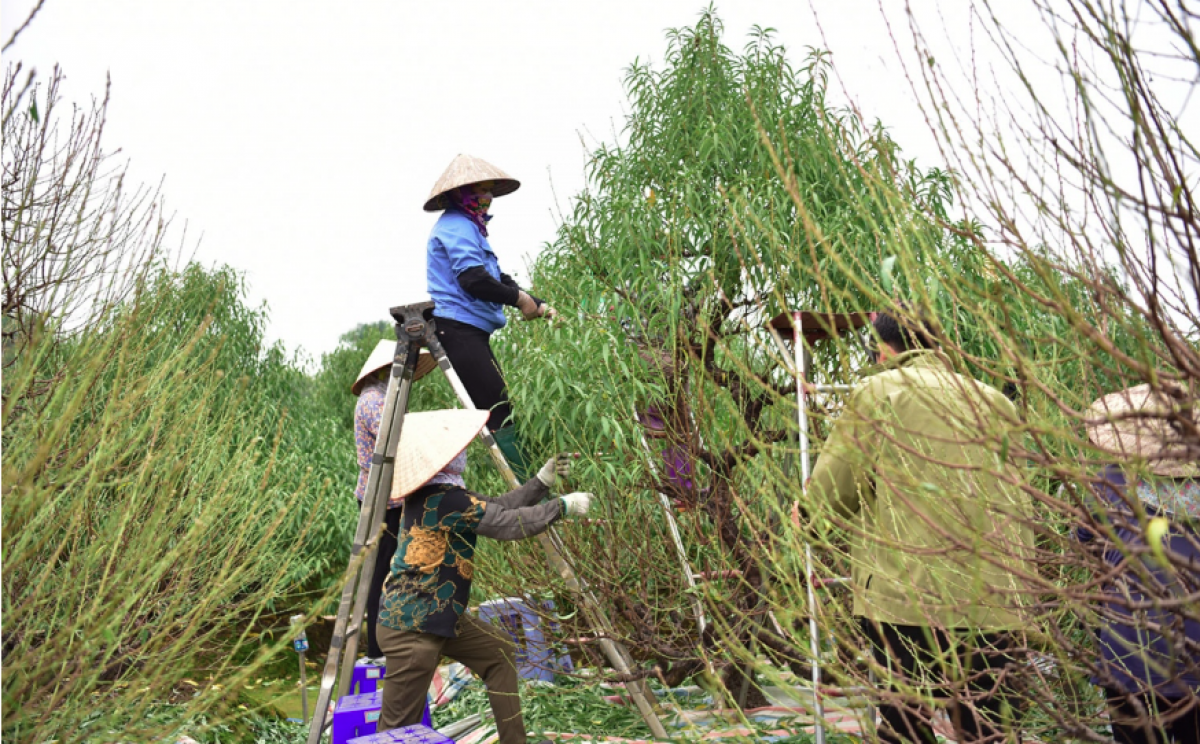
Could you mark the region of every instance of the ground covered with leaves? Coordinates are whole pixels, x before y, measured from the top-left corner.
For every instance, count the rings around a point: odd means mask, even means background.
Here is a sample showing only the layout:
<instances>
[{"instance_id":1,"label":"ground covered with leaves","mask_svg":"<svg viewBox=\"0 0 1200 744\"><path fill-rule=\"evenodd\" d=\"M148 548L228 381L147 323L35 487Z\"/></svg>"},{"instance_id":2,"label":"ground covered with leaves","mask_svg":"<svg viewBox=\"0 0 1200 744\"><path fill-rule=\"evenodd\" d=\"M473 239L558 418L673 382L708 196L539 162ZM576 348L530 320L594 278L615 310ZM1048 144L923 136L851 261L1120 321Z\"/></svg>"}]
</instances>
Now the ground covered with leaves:
<instances>
[{"instance_id":1,"label":"ground covered with leaves","mask_svg":"<svg viewBox=\"0 0 1200 744\"><path fill-rule=\"evenodd\" d=\"M308 727L286 717L299 712L299 696L294 679L257 679L253 689L247 688L233 705L238 715L186 716L187 706L175 704L155 705L148 714L165 730L176 728L179 737L187 736L199 744L230 744L243 742L257 744L299 744L306 740ZM632 706L613 704L611 699L619 688L573 677L559 677L554 684L528 682L522 686L522 701L527 729L532 737L556 738L556 733L635 739L650 739L650 731ZM434 712L434 727L443 727L489 709L485 687L474 679L456 699ZM757 724L750 722L747 726L755 733L748 736L731 736L721 739L726 742L768 741L789 744L809 744L814 738L809 734L779 736L779 724ZM701 740L707 729L677 727L672 731L675 741L688 742ZM85 741L109 739L114 732L108 729L89 732L93 720L98 723L101 717L96 716L84 723ZM860 739L831 733L826 740L832 744L849 744ZM693 709L705 705L702 698L681 707ZM315 683L310 689L310 705L316 696ZM668 703L668 711L676 706Z\"/></svg>"}]
</instances>

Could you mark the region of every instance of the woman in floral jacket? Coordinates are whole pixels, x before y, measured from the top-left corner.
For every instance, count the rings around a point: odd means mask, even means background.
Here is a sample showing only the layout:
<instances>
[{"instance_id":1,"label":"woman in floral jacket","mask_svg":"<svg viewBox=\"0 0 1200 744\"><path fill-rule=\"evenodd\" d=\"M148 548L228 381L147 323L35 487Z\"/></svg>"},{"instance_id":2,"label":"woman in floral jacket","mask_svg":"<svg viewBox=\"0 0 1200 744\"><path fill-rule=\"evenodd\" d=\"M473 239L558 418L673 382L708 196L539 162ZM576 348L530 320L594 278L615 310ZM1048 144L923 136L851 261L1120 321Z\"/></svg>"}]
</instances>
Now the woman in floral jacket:
<instances>
[{"instance_id":1,"label":"woman in floral jacket","mask_svg":"<svg viewBox=\"0 0 1200 744\"><path fill-rule=\"evenodd\" d=\"M467 490L463 478L467 446L487 422L488 411L467 409L407 414L396 457L392 496L403 501L398 545L386 583L376 633L387 662L379 730L419 723L426 693L442 655L462 663L485 681L501 744L526 744L518 690L514 643L503 632L466 613L474 571L474 553L478 535L499 540L516 540L540 534L564 516L581 516L587 513L592 496L582 492L544 501L557 479L569 473L569 456L552 457L531 480L506 495L492 498Z\"/></svg>"}]
</instances>

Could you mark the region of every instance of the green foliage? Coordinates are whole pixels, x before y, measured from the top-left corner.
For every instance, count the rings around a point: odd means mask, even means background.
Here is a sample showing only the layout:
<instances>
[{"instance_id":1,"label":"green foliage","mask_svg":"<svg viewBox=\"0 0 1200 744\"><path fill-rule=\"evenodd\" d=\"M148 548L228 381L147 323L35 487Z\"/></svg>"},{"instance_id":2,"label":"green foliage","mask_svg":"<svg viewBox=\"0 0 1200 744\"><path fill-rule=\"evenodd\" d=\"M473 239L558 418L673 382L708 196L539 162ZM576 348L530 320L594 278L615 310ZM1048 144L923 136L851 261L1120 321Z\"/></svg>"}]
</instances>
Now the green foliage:
<instances>
[{"instance_id":1,"label":"green foliage","mask_svg":"<svg viewBox=\"0 0 1200 744\"><path fill-rule=\"evenodd\" d=\"M290 405L304 400L309 381L276 347L262 348L263 313L244 306L240 277L226 269L209 272L193 265L178 273L156 270L132 297L85 332L65 337L47 332L29 340L4 377L3 442L5 676L3 699L6 741L66 738L95 710L96 695L105 700L97 731L110 721L127 720L120 738L157 735L154 720L141 715L154 700L147 690L164 693L201 669L231 687L267 656L255 654L257 639L245 632L262 613L295 604L288 595L319 579L345 556L351 503L316 475L311 456L331 444L320 428L292 425L308 416ZM210 689L187 705L189 710L204 711L226 694Z\"/></svg>"},{"instance_id":2,"label":"green foliage","mask_svg":"<svg viewBox=\"0 0 1200 744\"><path fill-rule=\"evenodd\" d=\"M664 660L695 655L695 626L688 621L697 592L686 587L654 490L669 494L691 509L683 518L690 558L696 570L755 570L750 550L790 486L772 457L759 473L755 455L782 438L795 414L783 363L760 324L784 308L860 310L878 306L880 268L890 255L897 286L905 265L893 257L908 245L930 253L950 251L953 239L930 218L946 211L947 175L939 171L921 172L898 158L898 149L881 128L864 128L853 115L825 103L825 62L815 52L797 69L765 30L756 29L741 55L722 45L719 20L707 13L694 28L671 32L662 70L635 64L626 76L630 107L622 145L603 145L592 154L589 185L532 272L539 292L551 299L566 320L554 328L529 324L508 330L501 348L520 420L539 453L572 448L590 455L575 487L598 492L604 524L572 530L566 539L590 579L604 586L626 620L630 641ZM713 614L738 612L754 601L752 586L710 587ZM666 441L644 449L634 415L654 405L666 419ZM674 448L694 471L692 488L664 478L660 450ZM862 361L861 351L846 347L826 361L844 374Z\"/></svg>"},{"instance_id":3,"label":"green foliage","mask_svg":"<svg viewBox=\"0 0 1200 744\"><path fill-rule=\"evenodd\" d=\"M350 387L367 358L381 339L395 339L393 326L385 320L361 325L341 336L339 346L334 350L322 356L320 368L314 376L314 387L313 394L317 408L328 413L330 417L336 420L339 430L343 432L353 432L355 397L350 391Z\"/></svg>"},{"instance_id":4,"label":"green foliage","mask_svg":"<svg viewBox=\"0 0 1200 744\"><path fill-rule=\"evenodd\" d=\"M882 125L867 126L854 114L825 102L825 59L814 51L796 68L766 30L756 29L740 55L722 44L720 22L710 11L694 27L671 32L662 68L636 64L627 73L629 111L620 143L601 144L592 154L587 187L533 269L534 284L562 315L560 324L515 324L493 341L506 370L519 425L538 456L567 449L586 454L572 487L598 494L597 522L562 528L563 539L580 573L617 620L623 641L678 679L713 661L735 682L737 664L756 663L764 652L781 668L807 658L805 542L815 546L817 576L849 574L845 525L819 503L802 502L793 358L763 326L781 310L840 312L884 310L934 319L947 359L959 370L1018 396L1022 419L996 448L1001 460L1016 463L1040 514L1033 529L1047 550L1043 576L1030 578L1029 597L1059 591L1087 563L1068 542L1079 508L1042 490L1051 481L1086 482L1078 412L1099 395L1139 381L1127 359L1162 359L1162 340L1135 306L1099 303L1097 287L1119 283L1111 269L1072 262L1040 246L999 255L987 244L988 231L965 213L954 217L955 175L906 160ZM490 591L508 594L548 586L569 611L569 599L526 545L497 549L479 575ZM875 342L864 332L814 346L811 380L849 384L867 372L865 350ZM687 558L695 571L737 571L737 578L688 587L656 491L676 501ZM837 396L813 397L808 434L817 452L841 405ZM1075 614L1053 612L1030 620L1030 631L1083 638ZM847 598L834 592L821 620L837 637L854 637ZM755 624L767 606L782 623L777 645L765 651ZM663 429L645 446L639 418L652 409ZM700 601L714 630L701 639L694 616ZM812 530L793 529L792 503L807 511ZM689 476L670 478L667 461L682 463ZM1065 673L1052 699L1080 678Z\"/></svg>"},{"instance_id":5,"label":"green foliage","mask_svg":"<svg viewBox=\"0 0 1200 744\"><path fill-rule=\"evenodd\" d=\"M934 319L948 360L960 371L1018 394L1022 416L995 447L1000 463L1020 465L1020 484L1036 501L1040 572L1028 578L1030 645L1047 645L1060 659L1059 677L1027 676L1032 701L1050 701L1027 720L1048 739L1075 725L1057 713L1094 705L1086 680L1091 598L1070 588L1097 565L1070 541L1095 453L1081 438L1081 411L1100 394L1162 375L1177 380L1197 353L1194 334L1165 344L1162 317L1146 312L1123 288L1138 276L1022 241L1019 221L1000 219L1007 252L993 250L994 234L953 201L962 185L949 170L918 168L882 128L826 103L826 58L814 50L796 67L766 29L756 28L740 54L724 46L718 18L709 10L694 27L671 32L662 67L635 63L628 72L629 115L620 142L599 145L590 160L587 187L532 271L535 285L564 316L560 323L515 324L495 337L531 461L565 450L585 454L568 489L597 493L596 520L566 524L558 530L573 564L638 659L677 682L713 664L733 691L742 665L803 666L808 652L808 578L849 572L846 522L802 497L792 353L763 324L782 310L841 312L885 309ZM81 333L64 334L54 313L4 317L3 485L4 741L148 739L198 725L206 741L291 741L291 730L233 711L232 689L271 660L279 644L259 648L256 628L298 605L322 610L346 560L356 517L352 382L377 340L394 338L389 320L362 325L347 333L314 375L263 338L266 310L247 307L239 274L190 266L177 272L155 267ZM474 597L531 593L554 599L565 635L593 633L532 542L502 545L481 541ZM571 684L526 690L531 728L644 733L630 708L606 707L595 688ZM869 338L849 335L817 345L811 378L852 383L864 373ZM844 589L822 594L819 622L850 646L856 637ZM689 567L726 577L690 587L679 562L661 497L675 501ZM446 381L437 372L414 386L411 411L457 406ZM841 406L835 395L816 398L806 432L818 451ZM475 446L468 477L476 491L504 491L483 450ZM222 680L164 709L187 675ZM827 681L859 684L857 664L830 664ZM478 709L481 695L469 692L458 705ZM704 610L711 630L701 636L696 608ZM1065 483L1066 497L1050 496L1050 484Z\"/></svg>"},{"instance_id":6,"label":"green foliage","mask_svg":"<svg viewBox=\"0 0 1200 744\"><path fill-rule=\"evenodd\" d=\"M611 736L642 738L649 735L649 731L632 706L611 704L602 697L613 693L594 684L590 685L573 678L559 677L553 686L523 685L521 690L522 710L527 730L536 734L551 732L589 732ZM486 709L488 704L485 688L476 682L468 686L455 700L434 712L434 726L444 726Z\"/></svg>"},{"instance_id":7,"label":"green foliage","mask_svg":"<svg viewBox=\"0 0 1200 744\"><path fill-rule=\"evenodd\" d=\"M199 744L301 744L307 740L307 727L299 723L251 711L244 706L236 707L236 714L226 705L220 706L211 712L194 713L187 704L160 704L151 706L143 716L153 724L142 727L148 730L168 731L187 736ZM109 720L99 712L94 712L82 722L79 735L75 740L88 743L111 740L122 733L129 722Z\"/></svg>"},{"instance_id":8,"label":"green foliage","mask_svg":"<svg viewBox=\"0 0 1200 744\"><path fill-rule=\"evenodd\" d=\"M313 377L313 389L314 407L336 420L339 430L348 436L353 431L355 406L357 399L350 391L351 385L358 375L363 365L380 340L394 342L396 338L393 322L381 321L365 323L342 335L337 348L322 356L320 368ZM443 374L436 370L415 383L410 394L410 411L431 410L459 406Z\"/></svg>"}]
</instances>

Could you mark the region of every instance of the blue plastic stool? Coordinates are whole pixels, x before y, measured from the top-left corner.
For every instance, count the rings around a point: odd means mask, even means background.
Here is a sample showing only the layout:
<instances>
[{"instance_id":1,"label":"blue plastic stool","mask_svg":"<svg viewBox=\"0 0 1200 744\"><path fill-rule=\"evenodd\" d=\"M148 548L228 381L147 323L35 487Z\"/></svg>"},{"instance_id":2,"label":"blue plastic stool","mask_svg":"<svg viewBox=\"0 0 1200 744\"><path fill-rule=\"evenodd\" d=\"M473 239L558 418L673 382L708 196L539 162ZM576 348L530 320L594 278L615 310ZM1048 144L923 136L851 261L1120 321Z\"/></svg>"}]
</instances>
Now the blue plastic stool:
<instances>
[{"instance_id":1,"label":"blue plastic stool","mask_svg":"<svg viewBox=\"0 0 1200 744\"><path fill-rule=\"evenodd\" d=\"M555 608L552 601L537 602L532 599L511 597L483 602L478 609L479 619L485 622L496 622L506 630L516 645L516 664L519 676L524 679L553 681L555 672L569 672L574 669L568 654L553 658L553 652L543 630L541 617L530 607L530 603L536 603L542 611L551 611ZM551 622L549 631L553 632L558 629Z\"/></svg>"},{"instance_id":2,"label":"blue plastic stool","mask_svg":"<svg viewBox=\"0 0 1200 744\"><path fill-rule=\"evenodd\" d=\"M382 690L377 689L372 692L355 695L347 695L339 699L334 711L332 721L332 744L347 744L350 740L375 734L381 710ZM427 696L422 718L422 725L427 726L433 725Z\"/></svg>"}]
</instances>

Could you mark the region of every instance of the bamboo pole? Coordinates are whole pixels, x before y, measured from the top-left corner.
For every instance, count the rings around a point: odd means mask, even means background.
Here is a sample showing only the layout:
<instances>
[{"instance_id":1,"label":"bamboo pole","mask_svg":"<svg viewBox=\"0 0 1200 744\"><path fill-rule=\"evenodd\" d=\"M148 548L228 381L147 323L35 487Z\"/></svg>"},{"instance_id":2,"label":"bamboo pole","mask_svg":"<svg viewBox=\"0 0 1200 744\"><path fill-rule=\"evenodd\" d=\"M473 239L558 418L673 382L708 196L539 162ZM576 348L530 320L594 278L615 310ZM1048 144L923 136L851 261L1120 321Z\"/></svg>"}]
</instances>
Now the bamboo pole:
<instances>
[{"instance_id":1,"label":"bamboo pole","mask_svg":"<svg viewBox=\"0 0 1200 744\"><path fill-rule=\"evenodd\" d=\"M806 501L810 469L810 445L808 433L807 398L805 387L807 383L808 361L804 341L801 312L793 312L793 352L796 372L802 494ZM820 690L820 649L819 630L816 618L817 611L814 581L814 569L811 545L805 540L805 568L809 623L814 712L814 744L825 744L823 709Z\"/></svg>"}]
</instances>

